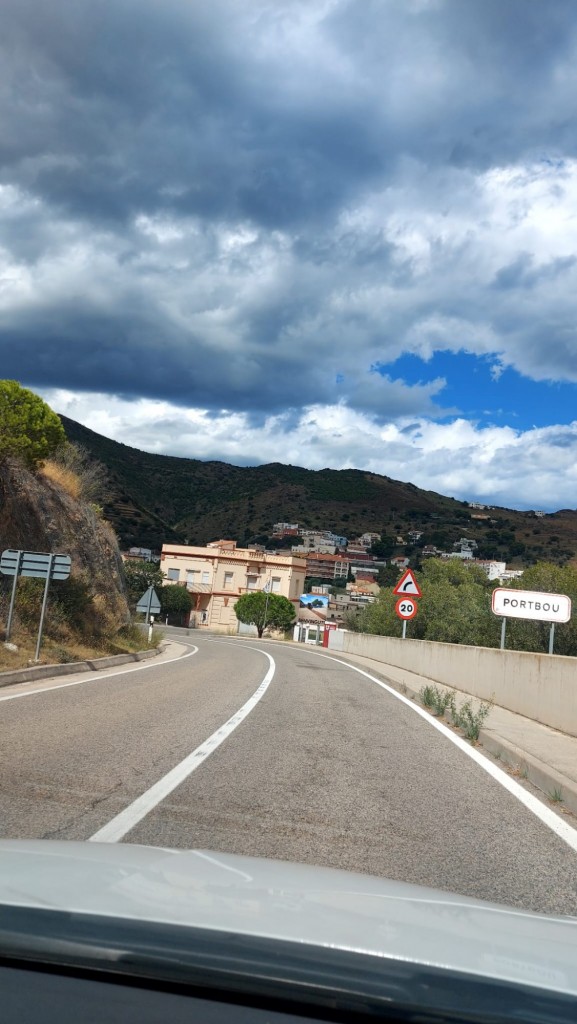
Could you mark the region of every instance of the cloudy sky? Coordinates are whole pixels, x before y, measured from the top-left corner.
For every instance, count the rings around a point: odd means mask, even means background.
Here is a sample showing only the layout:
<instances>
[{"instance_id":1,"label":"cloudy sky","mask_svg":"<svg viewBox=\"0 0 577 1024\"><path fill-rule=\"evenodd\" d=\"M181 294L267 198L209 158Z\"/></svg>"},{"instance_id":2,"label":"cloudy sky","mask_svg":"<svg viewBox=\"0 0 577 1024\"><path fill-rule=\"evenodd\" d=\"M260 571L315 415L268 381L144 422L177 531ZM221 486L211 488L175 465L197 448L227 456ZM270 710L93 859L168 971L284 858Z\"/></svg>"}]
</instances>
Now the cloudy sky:
<instances>
[{"instance_id":1,"label":"cloudy sky","mask_svg":"<svg viewBox=\"0 0 577 1024\"><path fill-rule=\"evenodd\" d=\"M317 467L362 467L462 498L548 509L577 506L577 11L574 0L94 0L2 0L0 67L0 374L34 388L55 408L105 435L146 450L245 464L275 461Z\"/></svg>"}]
</instances>

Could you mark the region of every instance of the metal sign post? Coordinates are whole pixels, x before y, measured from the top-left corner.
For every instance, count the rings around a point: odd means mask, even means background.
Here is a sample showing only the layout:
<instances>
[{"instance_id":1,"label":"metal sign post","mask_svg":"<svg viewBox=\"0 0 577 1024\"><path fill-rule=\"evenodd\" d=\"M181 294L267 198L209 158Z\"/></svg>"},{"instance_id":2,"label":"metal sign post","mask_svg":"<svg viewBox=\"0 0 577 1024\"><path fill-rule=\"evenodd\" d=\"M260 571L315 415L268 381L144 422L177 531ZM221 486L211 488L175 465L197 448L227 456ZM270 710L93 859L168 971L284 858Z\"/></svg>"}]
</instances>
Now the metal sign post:
<instances>
[{"instance_id":1,"label":"metal sign post","mask_svg":"<svg viewBox=\"0 0 577 1024\"><path fill-rule=\"evenodd\" d=\"M8 614L5 638L5 643L8 643L10 639L15 601L18 578L21 568L24 551L18 551L14 575L10 602Z\"/></svg>"},{"instance_id":2,"label":"metal sign post","mask_svg":"<svg viewBox=\"0 0 577 1024\"><path fill-rule=\"evenodd\" d=\"M413 618L417 615L418 609L417 601L413 598L401 598L396 602L395 611L397 616L403 620L402 639L406 639L406 621Z\"/></svg>"},{"instance_id":3,"label":"metal sign post","mask_svg":"<svg viewBox=\"0 0 577 1024\"><path fill-rule=\"evenodd\" d=\"M70 576L71 566L71 557L63 554L24 551L13 549L5 549L0 556L0 572L5 575L14 576L8 617L5 643L7 643L11 632L18 579L20 576L43 579L46 581L44 592L39 630L36 649L35 661L38 661L46 609L50 579L65 580Z\"/></svg>"},{"instance_id":4,"label":"metal sign post","mask_svg":"<svg viewBox=\"0 0 577 1024\"><path fill-rule=\"evenodd\" d=\"M506 619L507 618L503 617L501 631L501 637L500 648L501 650L505 649L506 627Z\"/></svg>"},{"instance_id":5,"label":"metal sign post","mask_svg":"<svg viewBox=\"0 0 577 1024\"><path fill-rule=\"evenodd\" d=\"M555 628L555 622L552 622L551 624L549 640L549 650L548 652L551 656L553 653L554 642Z\"/></svg>"},{"instance_id":6,"label":"metal sign post","mask_svg":"<svg viewBox=\"0 0 577 1024\"><path fill-rule=\"evenodd\" d=\"M47 569L46 579L44 591L38 635L34 661L38 663L40 650L42 639L44 622L46 610L49 588L54 560L54 555L50 554Z\"/></svg>"}]
</instances>

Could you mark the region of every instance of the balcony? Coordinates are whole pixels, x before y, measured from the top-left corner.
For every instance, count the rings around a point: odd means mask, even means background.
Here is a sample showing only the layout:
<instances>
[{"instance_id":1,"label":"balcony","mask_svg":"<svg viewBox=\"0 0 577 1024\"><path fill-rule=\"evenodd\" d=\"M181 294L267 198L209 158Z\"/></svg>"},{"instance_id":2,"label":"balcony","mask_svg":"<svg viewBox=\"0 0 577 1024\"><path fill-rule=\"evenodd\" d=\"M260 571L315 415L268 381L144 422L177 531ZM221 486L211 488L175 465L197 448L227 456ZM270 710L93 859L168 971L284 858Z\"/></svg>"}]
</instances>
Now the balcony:
<instances>
[{"instance_id":1,"label":"balcony","mask_svg":"<svg viewBox=\"0 0 577 1024\"><path fill-rule=\"evenodd\" d=\"M195 582L193 583L187 583L186 588L189 592L194 593L210 594L213 588L211 583L205 583Z\"/></svg>"}]
</instances>

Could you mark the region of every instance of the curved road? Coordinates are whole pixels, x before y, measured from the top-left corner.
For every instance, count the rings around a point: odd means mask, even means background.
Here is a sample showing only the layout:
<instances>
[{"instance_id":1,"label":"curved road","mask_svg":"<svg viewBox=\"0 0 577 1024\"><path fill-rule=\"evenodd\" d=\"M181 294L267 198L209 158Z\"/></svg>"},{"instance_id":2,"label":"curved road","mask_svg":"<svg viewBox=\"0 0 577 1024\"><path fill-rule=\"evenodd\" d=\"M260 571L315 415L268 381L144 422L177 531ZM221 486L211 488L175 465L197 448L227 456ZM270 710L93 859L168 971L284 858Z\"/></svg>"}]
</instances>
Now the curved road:
<instances>
[{"instance_id":1,"label":"curved road","mask_svg":"<svg viewBox=\"0 0 577 1024\"><path fill-rule=\"evenodd\" d=\"M346 664L301 647L202 637L186 653L180 644L156 662L111 672L72 677L0 690L0 837L9 838L103 839L114 821L148 794L121 841L168 847L200 848L304 862L364 872L547 912L577 915L577 853L414 709ZM164 796L157 785L183 763L182 776ZM254 696L240 723L235 715ZM232 719L225 733L218 731Z\"/></svg>"}]
</instances>

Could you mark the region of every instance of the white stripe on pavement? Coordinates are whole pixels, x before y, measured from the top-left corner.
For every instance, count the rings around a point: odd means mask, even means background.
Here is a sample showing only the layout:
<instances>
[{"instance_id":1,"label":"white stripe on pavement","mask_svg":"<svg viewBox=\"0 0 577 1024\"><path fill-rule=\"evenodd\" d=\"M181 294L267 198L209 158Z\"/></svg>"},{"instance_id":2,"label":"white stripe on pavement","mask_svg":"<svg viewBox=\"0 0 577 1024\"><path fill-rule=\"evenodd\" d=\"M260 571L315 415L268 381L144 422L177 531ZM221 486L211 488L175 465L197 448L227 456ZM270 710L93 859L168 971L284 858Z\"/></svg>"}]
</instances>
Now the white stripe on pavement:
<instances>
[{"instance_id":1,"label":"white stripe on pavement","mask_svg":"<svg viewBox=\"0 0 577 1024\"><path fill-rule=\"evenodd\" d=\"M541 801L518 783L505 772L463 738L414 702L368 672L343 659L317 651L307 650L298 653L306 653L338 663L366 677L410 708L453 743L532 813L574 851L577 852L577 831ZM228 641L229 646L235 642Z\"/></svg>"},{"instance_id":2,"label":"white stripe on pavement","mask_svg":"<svg viewBox=\"0 0 577 1024\"><path fill-rule=\"evenodd\" d=\"M4 696L0 696L0 702L21 698L88 683L95 683L107 678L113 678L139 671L162 667L195 655L199 651L198 647L192 645L192 649L189 653L171 658L159 663L155 661L151 664L141 665L134 665L125 669L124 665L114 672L100 673L96 670L91 670L89 675L79 680L41 687ZM13 685L27 685L25 683Z\"/></svg>"},{"instance_id":3,"label":"white stripe on pavement","mask_svg":"<svg viewBox=\"0 0 577 1024\"><path fill-rule=\"evenodd\" d=\"M212 754L249 714L262 698L274 676L276 666L274 660L268 653L257 648L249 648L263 653L269 662L269 668L260 685L249 699L231 718L174 768L136 800L90 837L89 842L119 842L145 817L175 789Z\"/></svg>"},{"instance_id":4,"label":"white stripe on pavement","mask_svg":"<svg viewBox=\"0 0 577 1024\"><path fill-rule=\"evenodd\" d=\"M577 853L577 831L536 797L525 789L505 772L491 761L468 742L428 712L390 686L364 670L340 658L315 652L307 652L344 665L372 681L409 707L440 732L483 769L488 774L538 818Z\"/></svg>"}]
</instances>

